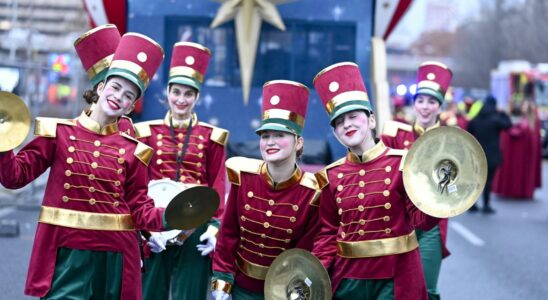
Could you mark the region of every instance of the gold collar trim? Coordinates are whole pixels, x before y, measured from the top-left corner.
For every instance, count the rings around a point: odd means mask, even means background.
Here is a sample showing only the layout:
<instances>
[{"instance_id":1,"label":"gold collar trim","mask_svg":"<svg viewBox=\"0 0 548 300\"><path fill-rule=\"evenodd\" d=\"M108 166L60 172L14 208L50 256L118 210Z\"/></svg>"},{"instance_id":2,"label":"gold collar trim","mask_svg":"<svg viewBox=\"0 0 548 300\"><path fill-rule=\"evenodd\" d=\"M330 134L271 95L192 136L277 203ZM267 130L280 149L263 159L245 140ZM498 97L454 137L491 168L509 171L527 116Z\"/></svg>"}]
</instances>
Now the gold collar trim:
<instances>
[{"instance_id":1,"label":"gold collar trim","mask_svg":"<svg viewBox=\"0 0 548 300\"><path fill-rule=\"evenodd\" d=\"M192 114L191 118L183 121L179 121L173 120L173 126L176 128L188 128L191 120L193 128L198 122L197 116L196 113L192 113ZM171 113L169 110L164 118L164 124L168 126L169 128L170 124Z\"/></svg>"},{"instance_id":2,"label":"gold collar trim","mask_svg":"<svg viewBox=\"0 0 548 300\"><path fill-rule=\"evenodd\" d=\"M435 128L437 128L441 126L439 119L434 125L425 129L420 125L416 122L414 123L413 128L416 133L420 136L421 136L426 132Z\"/></svg>"},{"instance_id":3,"label":"gold collar trim","mask_svg":"<svg viewBox=\"0 0 548 300\"><path fill-rule=\"evenodd\" d=\"M119 132L117 122L105 125L106 126L101 127L99 123L89 117L86 113L86 111L83 111L79 118L77 119L80 124L85 128L91 131L101 135L109 135Z\"/></svg>"},{"instance_id":4,"label":"gold collar trim","mask_svg":"<svg viewBox=\"0 0 548 300\"><path fill-rule=\"evenodd\" d=\"M380 156L386 149L387 148L382 141L379 141L375 146L370 149L366 151L360 156L349 151L348 152L347 156L347 160L353 163L365 163L371 161L376 158Z\"/></svg>"},{"instance_id":5,"label":"gold collar trim","mask_svg":"<svg viewBox=\"0 0 548 300\"><path fill-rule=\"evenodd\" d=\"M301 170L298 166L295 166L295 169L293 173L290 178L285 181L276 183L272 178L268 172L267 165L266 163L263 163L261 167L260 172L263 177L269 185L269 186L275 190L279 190L284 189L293 185L297 183L301 180L303 174Z\"/></svg>"}]
</instances>

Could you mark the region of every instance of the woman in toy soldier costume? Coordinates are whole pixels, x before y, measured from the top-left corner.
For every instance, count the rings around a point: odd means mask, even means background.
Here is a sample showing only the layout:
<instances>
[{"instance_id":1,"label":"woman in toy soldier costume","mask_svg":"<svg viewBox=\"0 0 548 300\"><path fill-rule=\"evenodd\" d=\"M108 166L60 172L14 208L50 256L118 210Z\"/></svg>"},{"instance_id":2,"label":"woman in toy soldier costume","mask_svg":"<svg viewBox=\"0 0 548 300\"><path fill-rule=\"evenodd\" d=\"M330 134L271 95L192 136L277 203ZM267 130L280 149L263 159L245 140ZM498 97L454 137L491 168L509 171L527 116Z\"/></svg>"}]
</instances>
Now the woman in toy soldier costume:
<instances>
[{"instance_id":1,"label":"woman in toy soldier costume","mask_svg":"<svg viewBox=\"0 0 548 300\"><path fill-rule=\"evenodd\" d=\"M199 121L193 110L198 99L211 54L209 49L199 44L188 42L181 42L174 45L172 54L168 87L168 101L170 109L163 120L155 120L136 124L137 136L140 140L154 148L155 156L149 168L149 180L156 180L165 178L184 183L206 185L216 190L221 200L219 208L210 222L199 227L185 241L186 235L174 243L168 242L162 235L154 234L150 237L148 244L153 253L145 261L146 271L143 275L143 298L148 299L168 299L171 286L171 295L174 300L189 299L206 299L211 273L211 261L209 255L215 247L216 237L224 206L226 183L225 158L225 146L228 139L228 131Z\"/></svg>"},{"instance_id":2,"label":"woman in toy soldier costume","mask_svg":"<svg viewBox=\"0 0 548 300\"><path fill-rule=\"evenodd\" d=\"M97 91L100 85L104 85L104 80L113 57L121 38L121 36L115 25L111 24L108 24L99 26L88 31L78 38L74 43L74 47L79 57L89 79L92 85L92 89L85 91L83 97L88 104L91 104L90 111L94 109L96 103L99 98ZM119 117L118 126L119 131L127 134L131 136L135 135L133 124L130 118L124 115Z\"/></svg>"},{"instance_id":3,"label":"woman in toy soldier costume","mask_svg":"<svg viewBox=\"0 0 548 300\"><path fill-rule=\"evenodd\" d=\"M415 207L407 197L403 184L401 168L405 151L392 149L375 140L373 133L376 123L358 66L353 63L339 63L322 70L314 80L315 87L329 115L336 137L349 150L347 156L335 162L315 175L322 190L320 198L320 215L321 229L316 239L313 252L330 273L335 299L427 299L415 228L429 229L436 225L439 219L425 215Z\"/></svg>"},{"instance_id":4,"label":"woman in toy soldier costume","mask_svg":"<svg viewBox=\"0 0 548 300\"><path fill-rule=\"evenodd\" d=\"M117 123L119 117L132 108L135 102L141 95L163 59L163 51L159 45L147 37L134 33L127 33L121 40L106 76L106 82L98 90L99 99L96 107L89 116L84 113L75 119L37 118L35 132L36 138L15 155L12 151L0 154L0 182L7 188L20 188L32 181L51 166L50 174L41 208L26 284L25 294L46 299L141 299L141 288L139 249L136 242L135 229L164 230L163 209L155 208L152 200L147 197L146 169L152 154L152 149L119 131Z\"/></svg>"},{"instance_id":5,"label":"woman in toy soldier costume","mask_svg":"<svg viewBox=\"0 0 548 300\"><path fill-rule=\"evenodd\" d=\"M316 201L319 191L313 174L303 172L295 163L303 148L302 134L309 94L308 88L297 82L282 80L266 82L263 88L263 123L255 132L260 135L259 145L263 161L239 157L230 158L226 164L231 186L226 211L220 231L219 238L213 261L213 279L212 284L213 298L217 300L227 299L230 293L234 299L264 299L264 282L268 268L274 259L286 249L295 248L311 249L314 236L319 228Z\"/></svg>"},{"instance_id":6,"label":"woman in toy soldier costume","mask_svg":"<svg viewBox=\"0 0 548 300\"><path fill-rule=\"evenodd\" d=\"M441 63L437 62L425 62L418 68L417 85L417 91L414 97L414 108L416 119L414 124L410 125L394 121L389 121L385 123L381 138L385 145L397 149L406 149L410 148L414 141L427 131L443 125L439 117L441 106L444 101L444 97L452 78L452 73L448 67ZM446 257L450 254L446 246L446 241L448 225L448 220L445 218L440 220L439 225L428 231L417 230L417 234L428 294L429 300L441 299L437 288L437 283L441 266L442 258Z\"/></svg>"}]
</instances>

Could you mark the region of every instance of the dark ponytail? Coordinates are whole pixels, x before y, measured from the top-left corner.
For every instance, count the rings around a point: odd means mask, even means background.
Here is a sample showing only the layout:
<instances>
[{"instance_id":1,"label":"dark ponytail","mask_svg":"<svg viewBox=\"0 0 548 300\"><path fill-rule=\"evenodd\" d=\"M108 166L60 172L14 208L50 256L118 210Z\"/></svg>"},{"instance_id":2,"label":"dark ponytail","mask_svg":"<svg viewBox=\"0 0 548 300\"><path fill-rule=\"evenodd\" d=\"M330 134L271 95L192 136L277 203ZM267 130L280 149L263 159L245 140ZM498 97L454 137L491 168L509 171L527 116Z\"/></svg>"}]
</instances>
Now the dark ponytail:
<instances>
[{"instance_id":1,"label":"dark ponytail","mask_svg":"<svg viewBox=\"0 0 548 300\"><path fill-rule=\"evenodd\" d=\"M83 97L85 101L89 104L93 104L98 102L99 96L96 91L92 90L87 90L83 93Z\"/></svg>"}]
</instances>

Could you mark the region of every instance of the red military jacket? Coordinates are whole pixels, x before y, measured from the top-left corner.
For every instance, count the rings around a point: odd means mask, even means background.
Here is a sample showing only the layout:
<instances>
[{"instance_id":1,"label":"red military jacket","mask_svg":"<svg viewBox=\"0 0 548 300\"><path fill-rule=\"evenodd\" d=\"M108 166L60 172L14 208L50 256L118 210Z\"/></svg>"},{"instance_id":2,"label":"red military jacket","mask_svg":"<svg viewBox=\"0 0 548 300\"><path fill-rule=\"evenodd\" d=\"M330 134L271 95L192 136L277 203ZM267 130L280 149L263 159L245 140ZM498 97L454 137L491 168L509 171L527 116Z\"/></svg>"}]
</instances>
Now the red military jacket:
<instances>
[{"instance_id":1,"label":"red military jacket","mask_svg":"<svg viewBox=\"0 0 548 300\"><path fill-rule=\"evenodd\" d=\"M197 120L196 114L193 113L191 134L188 147L180 169L180 182L205 185L216 190L221 200L213 220L209 223L217 227L224 210L226 183L226 173L224 164L226 159L225 147L228 140L229 132L225 130ZM189 124L188 123L174 124L175 142L171 134L170 125L171 115L168 111L164 120L154 120L135 124L137 138L154 149L155 156L149 167L149 180L156 180L166 178L174 179L177 170L176 151L182 151Z\"/></svg>"},{"instance_id":2,"label":"red military jacket","mask_svg":"<svg viewBox=\"0 0 548 300\"><path fill-rule=\"evenodd\" d=\"M396 299L420 299L426 297L426 293L419 252L414 228L429 229L436 225L439 219L428 216L416 208L407 197L403 184L401 168L405 151L388 148L381 141L359 157L352 153L328 166L315 175L322 190L320 198L320 215L321 229L314 244L313 254L317 256L330 273L334 292L342 279L379 279L394 278Z\"/></svg>"},{"instance_id":3,"label":"red military jacket","mask_svg":"<svg viewBox=\"0 0 548 300\"><path fill-rule=\"evenodd\" d=\"M285 250L293 248L299 248L311 250L314 236L319 231L318 212L316 202L319 195L319 189L313 174L302 171L297 167L291 178L284 182L275 183L268 173L266 163L260 160L236 157L229 159L226 163L231 186L225 215L220 230L213 261L213 271L223 273L234 279L233 283L245 289L259 293L263 291L264 281L268 268L274 259Z\"/></svg>"},{"instance_id":4,"label":"red military jacket","mask_svg":"<svg viewBox=\"0 0 548 300\"><path fill-rule=\"evenodd\" d=\"M393 121L389 121L384 124L383 132L381 136L381 139L386 146L396 149L409 149L414 142L425 132L443 125L442 123L438 122L433 126L425 130L419 125L415 123L414 125L405 124L400 122ZM450 255L450 253L446 246L448 227L448 218L444 218L439 221L440 232L442 243L442 254L444 258Z\"/></svg>"},{"instance_id":5,"label":"red military jacket","mask_svg":"<svg viewBox=\"0 0 548 300\"><path fill-rule=\"evenodd\" d=\"M147 197L147 183L146 168L153 151L147 146L128 136L119 132L116 123L102 127L86 115L86 113L75 119L37 118L35 130L36 138L14 155L13 151L0 155L0 182L7 188L21 188L42 174L47 168L51 168L42 205L30 262L26 285L25 294L38 297L46 296L50 288L55 269L57 249L61 247L84 250L119 252L123 254L122 299L141 299L140 256L135 229L163 230L163 209L155 208L152 199Z\"/></svg>"}]
</instances>

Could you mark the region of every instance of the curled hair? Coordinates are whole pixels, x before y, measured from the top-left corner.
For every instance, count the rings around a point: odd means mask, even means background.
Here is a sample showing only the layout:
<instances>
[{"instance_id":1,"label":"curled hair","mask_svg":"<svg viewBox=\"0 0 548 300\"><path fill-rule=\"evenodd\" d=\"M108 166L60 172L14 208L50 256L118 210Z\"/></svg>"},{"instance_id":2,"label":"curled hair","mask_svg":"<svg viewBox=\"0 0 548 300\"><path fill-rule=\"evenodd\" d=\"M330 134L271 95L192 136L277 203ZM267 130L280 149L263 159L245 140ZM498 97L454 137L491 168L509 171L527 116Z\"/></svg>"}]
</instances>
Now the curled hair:
<instances>
[{"instance_id":1,"label":"curled hair","mask_svg":"<svg viewBox=\"0 0 548 300\"><path fill-rule=\"evenodd\" d=\"M304 152L304 142L303 145L300 149L296 151L296 158L299 159L301 158Z\"/></svg>"},{"instance_id":2,"label":"curled hair","mask_svg":"<svg viewBox=\"0 0 548 300\"><path fill-rule=\"evenodd\" d=\"M98 102L99 96L95 90L87 90L83 93L83 97L85 101L89 104L93 104Z\"/></svg>"}]
</instances>

